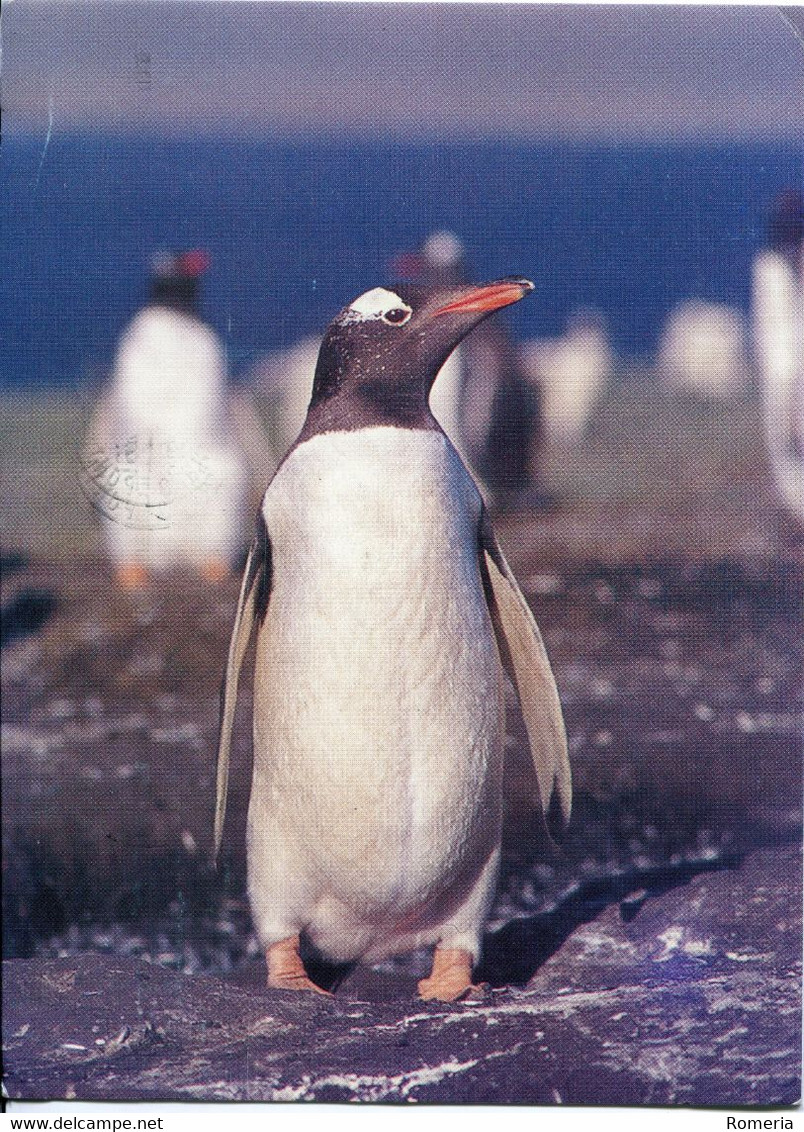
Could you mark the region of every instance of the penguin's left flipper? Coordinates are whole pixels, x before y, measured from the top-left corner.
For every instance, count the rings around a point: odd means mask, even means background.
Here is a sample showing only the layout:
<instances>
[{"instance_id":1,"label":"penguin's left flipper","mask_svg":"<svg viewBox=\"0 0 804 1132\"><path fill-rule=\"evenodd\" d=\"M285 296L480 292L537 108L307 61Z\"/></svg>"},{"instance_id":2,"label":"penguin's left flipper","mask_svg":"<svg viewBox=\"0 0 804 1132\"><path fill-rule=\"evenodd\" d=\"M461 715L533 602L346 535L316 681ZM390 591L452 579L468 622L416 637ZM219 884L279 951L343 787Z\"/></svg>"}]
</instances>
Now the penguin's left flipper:
<instances>
[{"instance_id":1,"label":"penguin's left flipper","mask_svg":"<svg viewBox=\"0 0 804 1132\"><path fill-rule=\"evenodd\" d=\"M516 690L527 732L543 814L547 813L555 794L563 822L568 822L571 809L572 783L564 721L555 680L537 624L501 550L485 508L480 528L481 566L489 607L502 660Z\"/></svg>"},{"instance_id":2,"label":"penguin's left flipper","mask_svg":"<svg viewBox=\"0 0 804 1132\"><path fill-rule=\"evenodd\" d=\"M229 648L221 702L221 717L217 761L217 786L214 831L213 864L217 857L221 844L227 799L231 738L236 704L240 670L251 636L255 621L264 617L270 595L271 581L271 548L265 523L261 511L257 517L256 531L247 559Z\"/></svg>"}]
</instances>

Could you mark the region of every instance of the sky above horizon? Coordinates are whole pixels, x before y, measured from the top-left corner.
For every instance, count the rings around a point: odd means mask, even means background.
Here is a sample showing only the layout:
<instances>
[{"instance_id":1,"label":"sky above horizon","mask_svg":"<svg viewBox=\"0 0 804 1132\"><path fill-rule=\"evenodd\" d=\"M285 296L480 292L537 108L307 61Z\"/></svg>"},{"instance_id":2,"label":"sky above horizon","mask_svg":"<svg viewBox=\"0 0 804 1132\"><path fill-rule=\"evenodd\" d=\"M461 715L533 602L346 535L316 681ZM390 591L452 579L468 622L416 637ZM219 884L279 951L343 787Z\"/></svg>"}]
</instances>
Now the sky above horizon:
<instances>
[{"instance_id":1,"label":"sky above horizon","mask_svg":"<svg viewBox=\"0 0 804 1132\"><path fill-rule=\"evenodd\" d=\"M53 3L48 0L11 0L2 12L2 79L4 134L44 134L48 131L266 136L323 133L417 137L523 137L592 140L796 139L804 113L804 9L763 6L557 5L522 3L351 3L280 0L257 3L183 0Z\"/></svg>"}]
</instances>

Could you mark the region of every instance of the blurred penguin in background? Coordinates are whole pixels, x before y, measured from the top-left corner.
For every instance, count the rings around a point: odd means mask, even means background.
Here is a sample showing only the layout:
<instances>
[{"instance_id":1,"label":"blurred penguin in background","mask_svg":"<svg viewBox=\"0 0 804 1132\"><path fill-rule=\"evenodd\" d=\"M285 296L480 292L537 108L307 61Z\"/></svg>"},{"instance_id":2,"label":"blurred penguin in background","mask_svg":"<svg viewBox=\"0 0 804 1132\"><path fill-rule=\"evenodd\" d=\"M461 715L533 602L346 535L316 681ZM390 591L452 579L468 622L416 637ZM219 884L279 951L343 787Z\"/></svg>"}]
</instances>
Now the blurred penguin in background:
<instances>
[{"instance_id":1,"label":"blurred penguin in background","mask_svg":"<svg viewBox=\"0 0 804 1132\"><path fill-rule=\"evenodd\" d=\"M535 340L522 344L522 356L526 371L541 389L544 427L547 438L555 443L571 445L580 443L590 420L613 376L615 360L603 320L596 312L578 311L570 318L564 335L556 338Z\"/></svg>"},{"instance_id":2,"label":"blurred penguin in background","mask_svg":"<svg viewBox=\"0 0 804 1132\"><path fill-rule=\"evenodd\" d=\"M660 380L668 389L689 390L706 400L728 399L746 387L749 372L745 318L737 309L726 304L693 299L679 303L670 313L662 331L656 363L656 367Z\"/></svg>"},{"instance_id":3,"label":"blurred penguin in background","mask_svg":"<svg viewBox=\"0 0 804 1132\"><path fill-rule=\"evenodd\" d=\"M799 526L804 527L804 259L804 198L800 191L791 189L780 194L771 208L768 226L768 245L754 260L752 278L752 316L754 349L761 390L763 418L770 465L780 499Z\"/></svg>"},{"instance_id":4,"label":"blurred penguin in background","mask_svg":"<svg viewBox=\"0 0 804 1132\"><path fill-rule=\"evenodd\" d=\"M290 347L272 352L260 358L247 377L246 382L258 397L267 426L269 446L266 451L270 466L264 482L271 478L297 438L305 419L313 385L313 381L321 340L321 335L311 335L301 339Z\"/></svg>"},{"instance_id":5,"label":"blurred penguin in background","mask_svg":"<svg viewBox=\"0 0 804 1132\"><path fill-rule=\"evenodd\" d=\"M470 469L476 474L488 504L501 508L542 506L544 499L537 488L542 445L542 418L538 389L525 377L518 351L501 325L484 322L454 350L437 376L430 399L431 410ZM418 252L400 255L392 265L399 274L427 287L448 287L465 283L467 278L465 249L459 238L449 231L435 231Z\"/></svg>"},{"instance_id":6,"label":"blurred penguin in background","mask_svg":"<svg viewBox=\"0 0 804 1132\"><path fill-rule=\"evenodd\" d=\"M248 478L244 433L256 452L260 445L256 421L244 401L227 394L225 353L216 333L202 321L198 311L201 278L210 263L206 251L198 250L161 255L154 260L148 300L120 337L110 385L95 411L82 464L83 483L87 496L102 516L105 539L120 585L130 590L145 584L152 572L180 566L195 569L205 578L215 582L229 573L243 548L244 511Z\"/></svg>"}]
</instances>

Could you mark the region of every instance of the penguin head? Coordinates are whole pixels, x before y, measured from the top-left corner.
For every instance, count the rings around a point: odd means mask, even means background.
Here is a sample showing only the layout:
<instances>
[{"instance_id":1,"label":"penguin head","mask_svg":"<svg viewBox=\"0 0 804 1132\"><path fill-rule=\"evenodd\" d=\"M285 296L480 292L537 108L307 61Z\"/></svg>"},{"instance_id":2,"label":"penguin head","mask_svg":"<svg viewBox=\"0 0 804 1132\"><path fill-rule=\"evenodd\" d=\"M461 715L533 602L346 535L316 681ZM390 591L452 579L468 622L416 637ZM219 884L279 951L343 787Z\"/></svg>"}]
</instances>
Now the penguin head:
<instances>
[{"instance_id":1,"label":"penguin head","mask_svg":"<svg viewBox=\"0 0 804 1132\"><path fill-rule=\"evenodd\" d=\"M772 204L768 220L768 235L771 248L794 259L799 255L804 239L804 196L798 189L786 189L778 195Z\"/></svg>"},{"instance_id":2,"label":"penguin head","mask_svg":"<svg viewBox=\"0 0 804 1132\"><path fill-rule=\"evenodd\" d=\"M201 248L179 253L161 252L154 257L151 264L152 272L149 291L149 303L179 311L186 314L196 315L198 307L201 277L208 269L210 262L209 254Z\"/></svg>"},{"instance_id":3,"label":"penguin head","mask_svg":"<svg viewBox=\"0 0 804 1132\"><path fill-rule=\"evenodd\" d=\"M372 288L358 297L338 314L328 328L321 345L315 374L310 412L345 399L362 419L382 420L414 426L430 413L426 401L438 372L454 348L482 320L495 311L520 300L534 287L527 279L512 277L488 283L429 288L406 284Z\"/></svg>"},{"instance_id":4,"label":"penguin head","mask_svg":"<svg viewBox=\"0 0 804 1132\"><path fill-rule=\"evenodd\" d=\"M404 278L408 278L422 285L433 287L443 287L456 285L466 281L466 250L459 237L449 230L442 230L431 233L419 251L402 253L392 261L392 266Z\"/></svg>"}]
</instances>

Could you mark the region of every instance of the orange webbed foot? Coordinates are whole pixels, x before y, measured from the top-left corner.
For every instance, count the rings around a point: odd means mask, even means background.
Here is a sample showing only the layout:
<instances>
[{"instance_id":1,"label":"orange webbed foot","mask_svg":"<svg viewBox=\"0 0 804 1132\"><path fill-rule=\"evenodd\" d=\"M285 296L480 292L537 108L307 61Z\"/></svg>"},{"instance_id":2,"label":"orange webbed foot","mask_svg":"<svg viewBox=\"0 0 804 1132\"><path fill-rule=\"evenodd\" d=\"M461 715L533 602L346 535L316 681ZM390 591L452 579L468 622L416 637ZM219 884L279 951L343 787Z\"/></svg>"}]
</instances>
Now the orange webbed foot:
<instances>
[{"instance_id":1,"label":"orange webbed foot","mask_svg":"<svg viewBox=\"0 0 804 1132\"><path fill-rule=\"evenodd\" d=\"M116 567L115 575L118 584L123 590L130 591L143 588L148 583L148 572L145 566L138 563L122 563Z\"/></svg>"},{"instance_id":2,"label":"orange webbed foot","mask_svg":"<svg viewBox=\"0 0 804 1132\"><path fill-rule=\"evenodd\" d=\"M436 948L433 960L433 966L430 976L418 982L418 993L423 1000L434 1000L450 1002L483 998L486 989L484 985L476 985L472 983L472 972L473 958L472 954L462 949L446 949Z\"/></svg>"},{"instance_id":3,"label":"orange webbed foot","mask_svg":"<svg viewBox=\"0 0 804 1132\"><path fill-rule=\"evenodd\" d=\"M311 980L305 970L299 952L299 936L295 935L270 946L267 950L266 957L268 973L267 986L271 989L313 992L332 998L331 993L320 987Z\"/></svg>"},{"instance_id":4,"label":"orange webbed foot","mask_svg":"<svg viewBox=\"0 0 804 1132\"><path fill-rule=\"evenodd\" d=\"M229 576L230 571L227 563L220 559L208 559L201 564L200 569L201 576L204 580L214 584L222 581Z\"/></svg>"}]
</instances>

